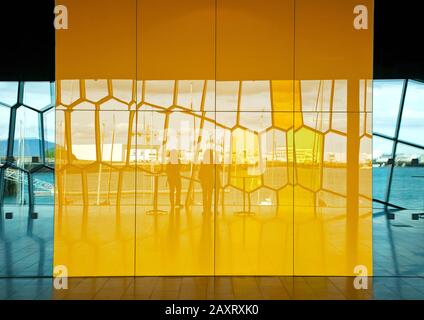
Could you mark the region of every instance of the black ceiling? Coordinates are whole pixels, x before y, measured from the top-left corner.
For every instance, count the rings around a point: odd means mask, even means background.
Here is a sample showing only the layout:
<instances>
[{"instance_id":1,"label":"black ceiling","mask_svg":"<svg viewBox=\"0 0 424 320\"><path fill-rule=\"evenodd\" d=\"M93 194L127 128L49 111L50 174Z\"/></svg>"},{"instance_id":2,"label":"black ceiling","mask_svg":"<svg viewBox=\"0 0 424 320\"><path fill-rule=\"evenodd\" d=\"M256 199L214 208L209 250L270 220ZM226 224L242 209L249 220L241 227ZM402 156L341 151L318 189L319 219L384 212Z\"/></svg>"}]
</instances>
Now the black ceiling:
<instances>
[{"instance_id":1,"label":"black ceiling","mask_svg":"<svg viewBox=\"0 0 424 320\"><path fill-rule=\"evenodd\" d=\"M0 2L0 80L54 80L55 75L54 62L55 51L54 46L55 35L53 26L54 12L54 0L25 0L4 0Z\"/></svg>"},{"instance_id":2,"label":"black ceiling","mask_svg":"<svg viewBox=\"0 0 424 320\"><path fill-rule=\"evenodd\" d=\"M375 0L374 44L374 78L378 79L391 78L415 78L424 79L424 53L422 49L424 46L424 11L422 1L408 0L399 1L383 0Z\"/></svg>"}]
</instances>

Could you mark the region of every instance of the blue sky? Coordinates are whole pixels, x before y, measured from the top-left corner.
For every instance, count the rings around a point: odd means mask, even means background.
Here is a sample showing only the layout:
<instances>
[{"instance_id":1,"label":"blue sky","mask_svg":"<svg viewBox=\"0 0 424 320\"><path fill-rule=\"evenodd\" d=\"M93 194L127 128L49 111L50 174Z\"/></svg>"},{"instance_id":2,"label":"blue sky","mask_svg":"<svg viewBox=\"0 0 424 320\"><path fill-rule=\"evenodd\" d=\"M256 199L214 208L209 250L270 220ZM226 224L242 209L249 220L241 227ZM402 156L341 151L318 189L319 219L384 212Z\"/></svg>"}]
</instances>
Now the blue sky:
<instances>
[{"instance_id":1,"label":"blue sky","mask_svg":"<svg viewBox=\"0 0 424 320\"><path fill-rule=\"evenodd\" d=\"M373 132L377 132L392 137L395 132L395 128L398 115L402 92L403 80L375 80L373 92ZM402 118L399 139L424 146L424 84L410 80L408 86ZM391 142L374 137L373 142L373 149L374 157L391 152L392 146ZM424 151L415 150L416 153L423 155Z\"/></svg>"}]
</instances>

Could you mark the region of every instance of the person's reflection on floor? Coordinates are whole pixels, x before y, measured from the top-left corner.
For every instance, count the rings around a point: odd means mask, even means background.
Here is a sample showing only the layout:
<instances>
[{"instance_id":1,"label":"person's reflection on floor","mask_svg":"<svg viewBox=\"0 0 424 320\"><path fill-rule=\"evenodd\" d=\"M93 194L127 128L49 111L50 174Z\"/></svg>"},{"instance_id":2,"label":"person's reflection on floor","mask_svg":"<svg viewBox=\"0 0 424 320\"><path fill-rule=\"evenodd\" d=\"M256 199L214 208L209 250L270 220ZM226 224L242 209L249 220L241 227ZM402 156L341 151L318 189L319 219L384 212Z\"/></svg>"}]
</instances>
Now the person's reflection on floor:
<instances>
[{"instance_id":1,"label":"person's reflection on floor","mask_svg":"<svg viewBox=\"0 0 424 320\"><path fill-rule=\"evenodd\" d=\"M203 214L210 214L212 211L212 198L214 187L215 174L214 165L214 152L210 149L206 149L203 155L203 159L200 165L198 176L201 186L202 190L203 206Z\"/></svg>"},{"instance_id":2,"label":"person's reflection on floor","mask_svg":"<svg viewBox=\"0 0 424 320\"><path fill-rule=\"evenodd\" d=\"M181 196L181 184L180 163L178 151L174 149L169 151L169 158L166 167L167 180L169 188L170 201L171 207L171 212L173 212L175 208L180 208L181 206L180 202Z\"/></svg>"}]
</instances>

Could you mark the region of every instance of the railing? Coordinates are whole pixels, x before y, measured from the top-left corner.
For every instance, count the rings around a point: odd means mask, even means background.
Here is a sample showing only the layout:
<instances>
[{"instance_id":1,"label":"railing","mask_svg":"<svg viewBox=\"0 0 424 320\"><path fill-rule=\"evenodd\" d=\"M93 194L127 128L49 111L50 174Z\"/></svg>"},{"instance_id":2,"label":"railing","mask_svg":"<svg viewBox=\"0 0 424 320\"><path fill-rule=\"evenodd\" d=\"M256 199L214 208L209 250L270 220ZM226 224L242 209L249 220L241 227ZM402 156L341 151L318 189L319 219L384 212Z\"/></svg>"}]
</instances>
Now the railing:
<instances>
[{"instance_id":1,"label":"railing","mask_svg":"<svg viewBox=\"0 0 424 320\"><path fill-rule=\"evenodd\" d=\"M54 188L54 184L35 178L33 178L33 184L34 190L38 190L50 192L53 192ZM22 182L26 185L29 184L27 180L21 178L21 174L19 171L15 170L5 170L5 180L13 181L19 183L21 183L23 179L24 181Z\"/></svg>"}]
</instances>

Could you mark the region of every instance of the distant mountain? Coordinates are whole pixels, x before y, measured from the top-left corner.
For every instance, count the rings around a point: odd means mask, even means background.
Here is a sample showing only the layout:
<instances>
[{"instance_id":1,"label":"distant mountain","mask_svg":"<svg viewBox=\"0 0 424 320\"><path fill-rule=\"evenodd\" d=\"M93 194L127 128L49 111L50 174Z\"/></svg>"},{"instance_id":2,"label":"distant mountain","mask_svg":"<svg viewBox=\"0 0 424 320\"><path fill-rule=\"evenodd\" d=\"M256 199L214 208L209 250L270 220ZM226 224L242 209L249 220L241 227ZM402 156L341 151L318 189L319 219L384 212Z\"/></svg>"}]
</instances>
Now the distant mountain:
<instances>
[{"instance_id":1,"label":"distant mountain","mask_svg":"<svg viewBox=\"0 0 424 320\"><path fill-rule=\"evenodd\" d=\"M40 139L30 138L23 141L24 145L24 151L23 149L24 156L40 156ZM5 155L7 148L7 140L0 140L0 155ZM46 151L54 151L55 146L55 142L46 141L45 144ZM15 139L14 144L14 153L15 155L19 154L21 146L19 141Z\"/></svg>"}]
</instances>

